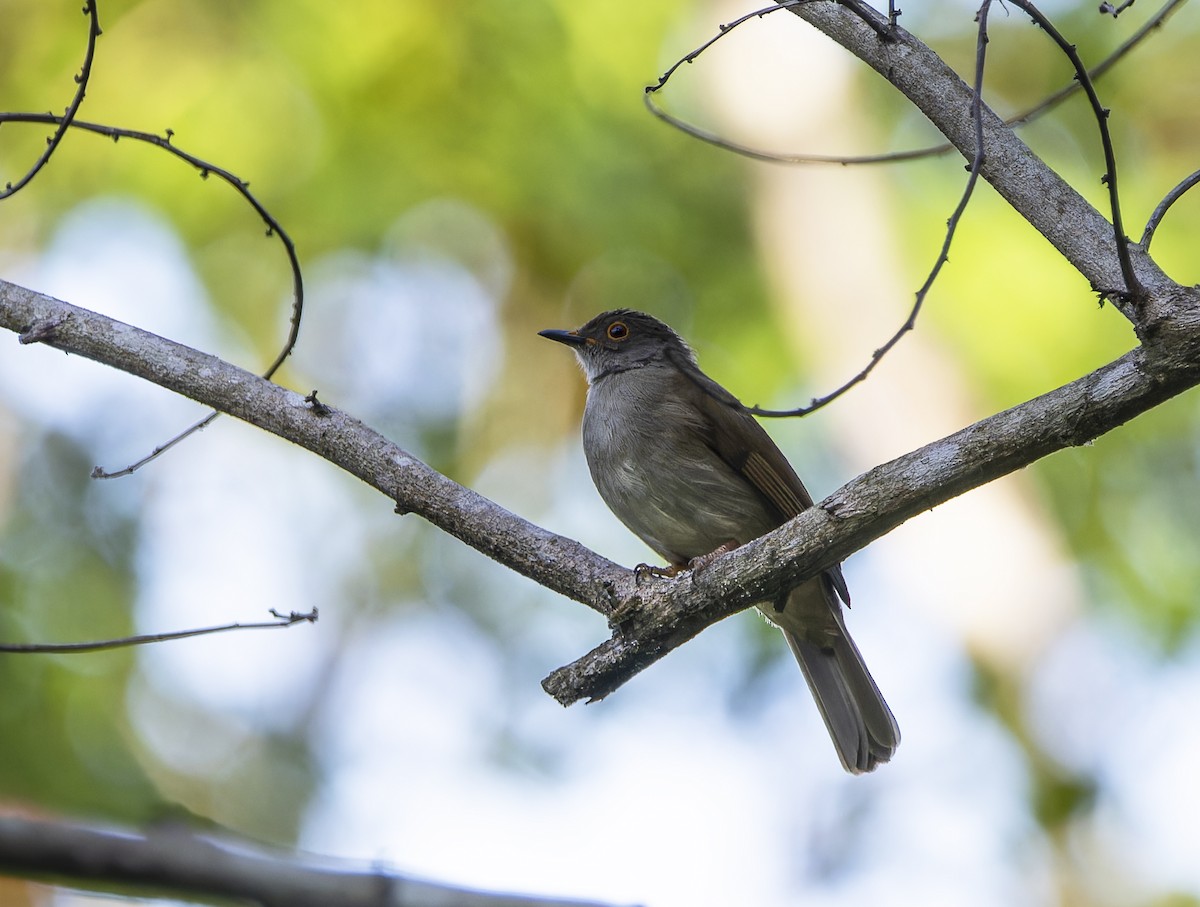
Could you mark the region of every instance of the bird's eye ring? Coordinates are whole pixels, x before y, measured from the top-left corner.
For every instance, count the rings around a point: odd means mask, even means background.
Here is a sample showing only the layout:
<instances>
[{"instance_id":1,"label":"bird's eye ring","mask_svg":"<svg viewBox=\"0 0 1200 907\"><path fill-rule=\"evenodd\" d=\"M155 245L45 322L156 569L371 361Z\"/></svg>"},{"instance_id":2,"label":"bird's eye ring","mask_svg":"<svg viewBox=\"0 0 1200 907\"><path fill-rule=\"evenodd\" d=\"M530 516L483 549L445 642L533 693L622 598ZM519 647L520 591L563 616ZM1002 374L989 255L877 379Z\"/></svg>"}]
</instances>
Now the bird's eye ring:
<instances>
[{"instance_id":1,"label":"bird's eye ring","mask_svg":"<svg viewBox=\"0 0 1200 907\"><path fill-rule=\"evenodd\" d=\"M609 339L616 341L622 340L628 336L629 332L628 326L623 321L616 321L609 325L606 332Z\"/></svg>"}]
</instances>

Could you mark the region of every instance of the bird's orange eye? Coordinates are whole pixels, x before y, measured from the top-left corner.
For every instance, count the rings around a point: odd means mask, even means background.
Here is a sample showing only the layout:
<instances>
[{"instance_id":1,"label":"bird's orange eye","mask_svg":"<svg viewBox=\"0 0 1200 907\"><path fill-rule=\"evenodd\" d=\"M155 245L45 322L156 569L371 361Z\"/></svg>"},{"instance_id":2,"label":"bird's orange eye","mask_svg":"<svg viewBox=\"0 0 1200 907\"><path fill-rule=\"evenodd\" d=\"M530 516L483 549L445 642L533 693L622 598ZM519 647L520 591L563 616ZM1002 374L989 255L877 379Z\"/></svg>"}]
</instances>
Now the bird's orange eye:
<instances>
[{"instance_id":1,"label":"bird's orange eye","mask_svg":"<svg viewBox=\"0 0 1200 907\"><path fill-rule=\"evenodd\" d=\"M609 325L607 329L607 335L609 339L616 341L624 339L629 333L629 329L625 323L620 321L616 321Z\"/></svg>"}]
</instances>

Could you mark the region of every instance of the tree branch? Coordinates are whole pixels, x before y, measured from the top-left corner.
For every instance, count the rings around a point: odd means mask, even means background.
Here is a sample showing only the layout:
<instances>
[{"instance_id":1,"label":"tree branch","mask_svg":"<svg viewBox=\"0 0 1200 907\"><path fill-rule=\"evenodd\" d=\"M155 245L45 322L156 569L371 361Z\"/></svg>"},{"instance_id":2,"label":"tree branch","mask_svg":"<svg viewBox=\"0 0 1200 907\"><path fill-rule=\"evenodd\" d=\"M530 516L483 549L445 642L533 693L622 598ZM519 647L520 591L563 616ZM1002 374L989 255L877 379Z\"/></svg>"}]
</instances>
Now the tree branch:
<instances>
[{"instance_id":1,"label":"tree branch","mask_svg":"<svg viewBox=\"0 0 1200 907\"><path fill-rule=\"evenodd\" d=\"M594 553L577 542L537 527L480 495L448 479L361 422L331 407L307 403L303 396L214 357L118 321L0 280L0 326L19 333L23 342L40 342L127 372L264 429L320 455L395 500L398 513L414 512L490 557L552 589L606 614L613 606L608 587L632 586L632 572Z\"/></svg>"},{"instance_id":2,"label":"tree branch","mask_svg":"<svg viewBox=\"0 0 1200 907\"><path fill-rule=\"evenodd\" d=\"M355 419L322 404L319 411L298 395L209 355L58 300L0 281L0 325L62 350L108 364L214 407L309 449L395 499L401 512L414 512L501 563L606 615L618 607L625 618L612 638L585 657L547 677L542 686L561 703L599 699L715 621L764 600L842 560L911 517L1062 448L1085 443L1200 382L1200 290L1176 287L1160 307L1176 313L1152 347L1141 347L1085 377L867 472L778 530L719 559L697 573L636 584L634 574L573 541L538 527L440 474Z\"/></svg>"},{"instance_id":3,"label":"tree branch","mask_svg":"<svg viewBox=\"0 0 1200 907\"><path fill-rule=\"evenodd\" d=\"M148 893L243 899L267 907L453 907L602 907L592 902L496 894L418 880L383 871L351 871L331 865L297 861L295 856L195 835L184 828L163 828L146 835L113 830L0 816L0 870L26 877L106 884L111 887L136 886Z\"/></svg>"}]
</instances>

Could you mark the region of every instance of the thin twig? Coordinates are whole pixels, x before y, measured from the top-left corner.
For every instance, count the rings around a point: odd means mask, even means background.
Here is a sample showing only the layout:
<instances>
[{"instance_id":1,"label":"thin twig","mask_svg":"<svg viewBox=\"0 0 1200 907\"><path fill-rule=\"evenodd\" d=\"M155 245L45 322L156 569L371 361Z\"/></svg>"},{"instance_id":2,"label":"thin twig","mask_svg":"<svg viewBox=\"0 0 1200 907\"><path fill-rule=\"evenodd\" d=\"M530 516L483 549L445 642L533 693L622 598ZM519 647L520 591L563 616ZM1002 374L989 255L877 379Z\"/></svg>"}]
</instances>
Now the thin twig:
<instances>
[{"instance_id":1,"label":"thin twig","mask_svg":"<svg viewBox=\"0 0 1200 907\"><path fill-rule=\"evenodd\" d=\"M1145 227L1140 243L1144 251L1148 250L1150 243L1157 228L1169 208L1188 191L1200 182L1200 170L1197 170L1184 179L1171 190L1167 194L1154 210Z\"/></svg>"},{"instance_id":2,"label":"thin twig","mask_svg":"<svg viewBox=\"0 0 1200 907\"><path fill-rule=\"evenodd\" d=\"M281 225L249 190L249 184L227 170L179 148L172 143L173 132L168 129L163 137L156 134L76 120L67 121L54 115L22 112L2 112L0 122L17 122L57 123L112 138L115 142L123 138L143 142L161 149L193 166L206 180L211 174L231 186L252 207L267 226L267 235L277 237L283 245L292 272L293 290L293 305L289 331L282 348L273 362L261 375L269 380L296 346L302 316L304 292L301 268L293 241ZM150 462L192 434L208 426L219 414L214 411L155 449L144 458L122 469L109 472L97 466L92 473L93 478L115 478L128 475Z\"/></svg>"},{"instance_id":3,"label":"thin twig","mask_svg":"<svg viewBox=\"0 0 1200 907\"><path fill-rule=\"evenodd\" d=\"M58 119L58 124L53 134L47 141L46 149L24 176L15 183L9 182L0 193L0 201L15 194L28 184L47 163L66 133L83 101L91 74L92 66L97 38L102 34L95 0L86 0L82 11L89 19L88 37L84 60L79 73L75 77L77 89L63 116Z\"/></svg>"},{"instance_id":4,"label":"thin twig","mask_svg":"<svg viewBox=\"0 0 1200 907\"><path fill-rule=\"evenodd\" d=\"M913 330L925 300L943 266L948 262L949 250L959 223L973 194L985 158L982 121L982 93L988 40L987 21L991 0L984 0L976 16L978 25L975 70L970 114L975 128L975 148L972 160L968 166L969 176L958 204L948 220L946 234L940 252L925 281L916 294L914 303L906 320L884 345L873 352L868 364L852 378L828 394L812 400L808 406L785 410L771 410L750 406L751 413L765 417L781 417L804 416L830 403L864 380L906 333Z\"/></svg>"},{"instance_id":5,"label":"thin twig","mask_svg":"<svg viewBox=\"0 0 1200 907\"><path fill-rule=\"evenodd\" d=\"M862 155L832 155L797 152L774 152L742 144L701 128L669 112L657 103L654 96L682 64L692 62L718 40L743 23L760 16L771 10L759 10L722 27L717 35L668 69L657 85L646 87L644 103L651 114L671 126L700 141L754 160L770 163L795 164L832 164L848 166L900 163L944 155L954 150L953 143L946 142L914 149ZM1103 60L1087 71L1093 81L1101 77L1153 32L1158 29L1185 0L1169 0L1146 23ZM1023 126L1043 116L1080 90L1079 80L1073 80L1033 106L1003 121L1010 126ZM785 2L769 9L784 8L796 4Z\"/></svg>"},{"instance_id":6,"label":"thin twig","mask_svg":"<svg viewBox=\"0 0 1200 907\"><path fill-rule=\"evenodd\" d=\"M869 27L875 31L881 41L891 43L894 39L893 31L895 23L893 18L884 19L879 12L862 0L835 0L852 12Z\"/></svg>"},{"instance_id":7,"label":"thin twig","mask_svg":"<svg viewBox=\"0 0 1200 907\"><path fill-rule=\"evenodd\" d=\"M1127 0L1116 6L1106 0L1099 5L1099 11L1103 14L1111 15L1115 19L1123 12L1134 4L1135 0Z\"/></svg>"},{"instance_id":8,"label":"thin twig","mask_svg":"<svg viewBox=\"0 0 1200 907\"><path fill-rule=\"evenodd\" d=\"M272 608L270 612L277 619L272 621L249 623L237 623L156 634L149 634L105 640L74 643L0 644L0 653L25 654L56 654L69 653L73 654L108 650L206 635L236 630L273 629L287 627L300 622L316 622L318 615L316 608L306 613L291 612L286 615Z\"/></svg>"},{"instance_id":9,"label":"thin twig","mask_svg":"<svg viewBox=\"0 0 1200 907\"><path fill-rule=\"evenodd\" d=\"M1030 15L1034 22L1048 34L1070 61L1075 70L1076 78L1086 93L1093 110L1100 134L1106 169L1102 179L1108 190L1114 237L1120 268L1125 285L1123 290L1104 287L1099 289L1106 293L1121 293L1130 300L1136 300L1144 294L1134 270L1129 249L1129 241L1124 231L1119 199L1116 156L1107 122L1110 111L1101 104L1093 83L1075 45L1069 43L1048 18L1029 0L1010 0L1013 4Z\"/></svg>"},{"instance_id":10,"label":"thin twig","mask_svg":"<svg viewBox=\"0 0 1200 907\"><path fill-rule=\"evenodd\" d=\"M1175 10L1187 0L1169 0L1124 42L1105 58L1087 71L1089 77L1094 82L1103 76L1127 54L1153 32L1160 28ZM1025 125L1041 116L1081 89L1081 84L1077 79L1072 81L1044 99L1033 107L1005 121L1007 125L1014 126Z\"/></svg>"},{"instance_id":11,"label":"thin twig","mask_svg":"<svg viewBox=\"0 0 1200 907\"><path fill-rule=\"evenodd\" d=\"M690 64L724 36L746 22L756 18L761 18L773 12L783 9L787 9L814 0L784 0L778 4L748 13L729 23L718 25L718 33L694 50L678 60L661 75L657 83L646 87L645 94L652 94L664 87L676 71L685 64Z\"/></svg>"}]
</instances>

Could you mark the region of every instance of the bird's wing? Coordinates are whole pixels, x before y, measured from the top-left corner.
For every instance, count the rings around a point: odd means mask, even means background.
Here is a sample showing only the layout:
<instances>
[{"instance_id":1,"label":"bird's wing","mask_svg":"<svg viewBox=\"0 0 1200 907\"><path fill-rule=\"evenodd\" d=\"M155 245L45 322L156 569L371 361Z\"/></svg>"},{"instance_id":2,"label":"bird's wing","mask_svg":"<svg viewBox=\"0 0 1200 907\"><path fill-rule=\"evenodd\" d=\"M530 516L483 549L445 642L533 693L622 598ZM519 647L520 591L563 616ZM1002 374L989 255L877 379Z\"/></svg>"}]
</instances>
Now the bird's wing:
<instances>
[{"instance_id":1,"label":"bird's wing","mask_svg":"<svg viewBox=\"0 0 1200 907\"><path fill-rule=\"evenodd\" d=\"M705 392L700 401L707 426L707 442L719 457L747 481L776 515L779 526L813 505L813 499L783 453L749 411L729 392L702 373L687 375ZM831 588L847 605L851 601L840 566L836 565L824 574Z\"/></svg>"}]
</instances>

